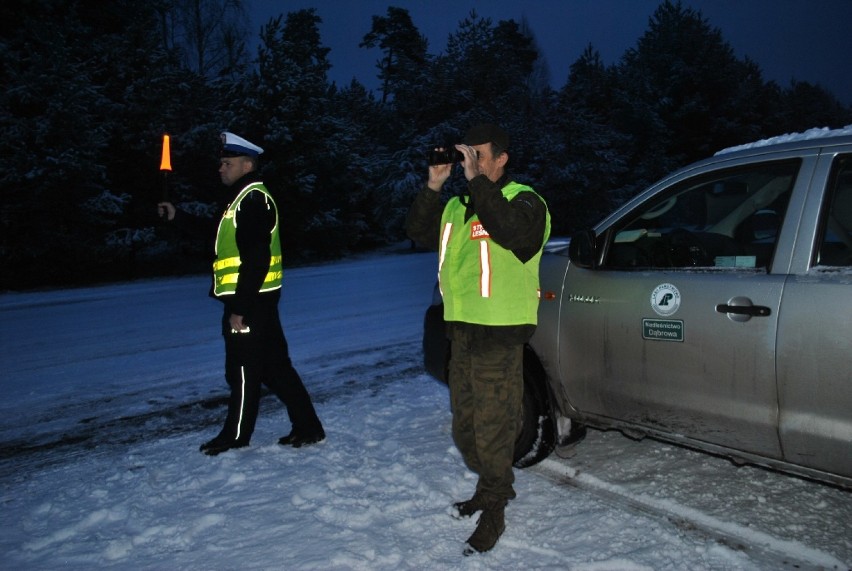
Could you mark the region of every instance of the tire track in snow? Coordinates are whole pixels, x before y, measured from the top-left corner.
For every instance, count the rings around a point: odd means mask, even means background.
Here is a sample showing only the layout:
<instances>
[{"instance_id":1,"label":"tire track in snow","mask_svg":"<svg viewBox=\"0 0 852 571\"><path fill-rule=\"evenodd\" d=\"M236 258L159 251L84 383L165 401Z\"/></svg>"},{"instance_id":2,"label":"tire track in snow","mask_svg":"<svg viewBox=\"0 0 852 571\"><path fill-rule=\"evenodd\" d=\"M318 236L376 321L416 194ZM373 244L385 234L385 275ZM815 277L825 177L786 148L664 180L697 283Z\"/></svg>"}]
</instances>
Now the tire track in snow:
<instances>
[{"instance_id":1,"label":"tire track in snow","mask_svg":"<svg viewBox=\"0 0 852 571\"><path fill-rule=\"evenodd\" d=\"M591 494L619 509L626 509L634 512L669 521L687 533L704 535L731 549L748 553L757 560L764 561L773 569L804 569L850 571L846 564L830 554L798 542L775 537L767 533L729 521L722 520L714 516L678 503L670 499L661 499L629 491L624 487L610 483L590 473L573 468L570 463L553 456L528 469L561 486L575 488Z\"/></svg>"},{"instance_id":2,"label":"tire track in snow","mask_svg":"<svg viewBox=\"0 0 852 571\"><path fill-rule=\"evenodd\" d=\"M52 417L41 419L46 429L38 430L38 422L32 427L35 431L23 437L0 441L0 479L26 477L34 471L76 461L88 455L106 455L146 440L167 438L175 435L210 431L219 426L224 417L228 399L223 381L222 393L216 396L180 403L161 402L162 394L138 392L73 404L50 412ZM296 364L307 385L315 404L319 405L330 400L343 399L357 392L369 391L374 397L396 380L422 374L422 360L419 341L403 342L370 350L344 351ZM260 415L283 413L283 405L264 388L260 406ZM137 407L146 400L154 407L142 412L114 410L119 399L122 407Z\"/></svg>"}]
</instances>

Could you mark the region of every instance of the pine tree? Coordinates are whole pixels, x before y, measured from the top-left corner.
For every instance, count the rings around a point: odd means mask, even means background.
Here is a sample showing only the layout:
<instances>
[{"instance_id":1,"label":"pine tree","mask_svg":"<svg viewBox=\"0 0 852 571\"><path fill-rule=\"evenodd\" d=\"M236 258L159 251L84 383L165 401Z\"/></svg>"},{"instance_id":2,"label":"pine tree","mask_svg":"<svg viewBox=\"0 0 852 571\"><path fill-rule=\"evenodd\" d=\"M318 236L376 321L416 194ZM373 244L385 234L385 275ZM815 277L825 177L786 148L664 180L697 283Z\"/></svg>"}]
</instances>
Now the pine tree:
<instances>
[{"instance_id":1,"label":"pine tree","mask_svg":"<svg viewBox=\"0 0 852 571\"><path fill-rule=\"evenodd\" d=\"M694 160L708 156L720 148L752 135L754 122L762 120L760 104L765 89L757 67L736 58L730 45L724 41L719 30L711 27L701 13L666 0L654 12L647 31L638 41L636 47L627 50L619 66L619 81L623 91L618 102L621 111L619 128L634 135L635 144L633 161L638 180L648 183L665 173Z\"/></svg>"},{"instance_id":2,"label":"pine tree","mask_svg":"<svg viewBox=\"0 0 852 571\"><path fill-rule=\"evenodd\" d=\"M553 121L550 128L555 135L546 172L544 186L554 219L554 232L567 234L593 225L625 199L620 192L621 181L628 173L625 151L630 139L613 127L613 99L615 91L615 72L604 65L598 52L590 45L571 67L566 85L561 89L552 108Z\"/></svg>"},{"instance_id":3,"label":"pine tree","mask_svg":"<svg viewBox=\"0 0 852 571\"><path fill-rule=\"evenodd\" d=\"M3 63L0 80L5 87L0 93L0 152L6 168L0 169L0 186L3 198L1 215L3 240L1 254L4 268L2 286L15 288L48 282L69 283L84 277L87 250L98 243L88 232L81 210L82 203L106 190L103 156L109 141L109 130L103 121L113 107L98 88L86 49L92 32L82 24L74 7L62 2L44 0L19 6L5 5L0 11L0 20L17 23L1 45ZM51 12L52 18L42 21L37 15Z\"/></svg>"},{"instance_id":4,"label":"pine tree","mask_svg":"<svg viewBox=\"0 0 852 571\"><path fill-rule=\"evenodd\" d=\"M412 95L412 86L418 85L424 77L423 72L428 67L429 59L427 54L428 42L425 36L420 33L414 25L407 10L391 6L387 9L387 16L373 16L371 30L364 37L358 47L369 48L378 47L382 52L382 58L377 61L378 76L381 82L381 103L386 104L393 100L405 100Z\"/></svg>"},{"instance_id":5,"label":"pine tree","mask_svg":"<svg viewBox=\"0 0 852 571\"><path fill-rule=\"evenodd\" d=\"M358 228L363 227L355 208L361 205L353 198L361 189L351 185L362 183L348 143L361 144L359 137L351 137L352 130L334 109L335 91L327 82L329 49L322 45L319 28L321 21L314 8L288 13L283 23L281 17L272 19L262 30L257 72L248 83L231 124L245 126L246 137L265 142L263 178L276 194L282 219L282 240L289 259L325 257L332 256L359 240Z\"/></svg>"},{"instance_id":6,"label":"pine tree","mask_svg":"<svg viewBox=\"0 0 852 571\"><path fill-rule=\"evenodd\" d=\"M783 92L781 127L782 132L799 132L816 127L840 128L852 123L852 106L843 106L836 97L818 85L814 85L808 82L793 80L789 88ZM771 135L782 134L778 132Z\"/></svg>"}]
</instances>

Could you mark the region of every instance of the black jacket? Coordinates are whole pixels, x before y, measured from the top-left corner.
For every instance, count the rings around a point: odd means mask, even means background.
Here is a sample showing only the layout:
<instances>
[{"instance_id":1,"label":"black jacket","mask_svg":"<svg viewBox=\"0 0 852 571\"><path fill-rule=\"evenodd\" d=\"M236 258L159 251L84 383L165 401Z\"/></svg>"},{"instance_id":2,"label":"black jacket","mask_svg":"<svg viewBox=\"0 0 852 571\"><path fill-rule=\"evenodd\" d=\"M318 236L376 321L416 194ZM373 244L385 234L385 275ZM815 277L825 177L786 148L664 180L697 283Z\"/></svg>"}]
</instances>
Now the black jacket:
<instances>
[{"instance_id":1,"label":"black jacket","mask_svg":"<svg viewBox=\"0 0 852 571\"><path fill-rule=\"evenodd\" d=\"M468 184L469 195L460 198L467 206L466 221L475 213L493 240L502 247L511 251L524 263L533 257L542 246L546 221L546 207L540 198L532 192L521 192L510 201L503 196L501 189L510 182L506 175L496 182L492 182L483 174L472 179ZM421 246L437 250L443 206L438 193L425 186L415 198L406 220L406 230L409 237Z\"/></svg>"}]
</instances>

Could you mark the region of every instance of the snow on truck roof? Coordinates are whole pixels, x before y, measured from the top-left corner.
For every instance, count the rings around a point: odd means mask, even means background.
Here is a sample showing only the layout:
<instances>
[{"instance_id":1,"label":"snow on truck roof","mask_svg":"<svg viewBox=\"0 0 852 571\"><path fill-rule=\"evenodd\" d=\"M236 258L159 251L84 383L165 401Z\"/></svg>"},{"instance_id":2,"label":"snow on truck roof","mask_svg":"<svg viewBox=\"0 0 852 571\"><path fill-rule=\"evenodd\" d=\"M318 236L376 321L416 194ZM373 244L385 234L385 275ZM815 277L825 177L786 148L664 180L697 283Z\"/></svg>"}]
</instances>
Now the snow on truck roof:
<instances>
[{"instance_id":1,"label":"snow on truck roof","mask_svg":"<svg viewBox=\"0 0 852 571\"><path fill-rule=\"evenodd\" d=\"M718 151L714 156L737 151L766 146L784 143L841 136L848 135L852 135L852 125L848 125L840 129L818 128L813 128L800 133L790 133L769 138L746 144L731 147Z\"/></svg>"}]
</instances>

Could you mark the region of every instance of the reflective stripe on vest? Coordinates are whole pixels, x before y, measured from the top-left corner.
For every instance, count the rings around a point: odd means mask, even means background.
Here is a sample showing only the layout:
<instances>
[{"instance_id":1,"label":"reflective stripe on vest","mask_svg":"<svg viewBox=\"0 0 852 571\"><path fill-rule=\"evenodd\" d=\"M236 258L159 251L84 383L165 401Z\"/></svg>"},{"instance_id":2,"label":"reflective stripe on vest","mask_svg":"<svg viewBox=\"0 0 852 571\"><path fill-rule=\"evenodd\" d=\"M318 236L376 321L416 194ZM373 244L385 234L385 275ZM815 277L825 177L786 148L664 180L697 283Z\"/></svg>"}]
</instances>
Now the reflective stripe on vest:
<instances>
[{"instance_id":1,"label":"reflective stripe on vest","mask_svg":"<svg viewBox=\"0 0 852 571\"><path fill-rule=\"evenodd\" d=\"M476 215L465 221L466 206L456 197L448 202L443 212L439 250L439 287L444 300L445 320L491 325L516 325L537 323L537 312L540 293L538 272L542 248L524 264L513 253L494 242ZM534 192L531 188L514 182L503 187L502 193L509 201L521 192ZM550 235L550 216L547 212L542 247Z\"/></svg>"},{"instance_id":2,"label":"reflective stripe on vest","mask_svg":"<svg viewBox=\"0 0 852 571\"><path fill-rule=\"evenodd\" d=\"M275 212L275 224L270 233L270 261L269 270L259 291L263 292L280 289L283 279L283 272L277 208L274 200L262 183L252 183L241 190L235 199L224 212L217 231L216 248L216 259L213 264L214 290L214 295L233 295L236 290L241 262L236 242L236 214L243 199L252 191L259 191L265 195L268 207L272 208Z\"/></svg>"}]
</instances>

